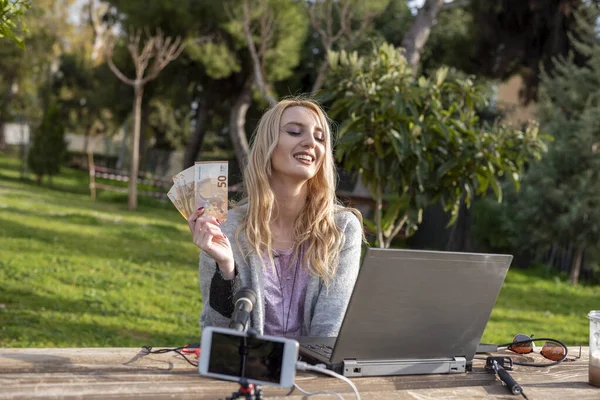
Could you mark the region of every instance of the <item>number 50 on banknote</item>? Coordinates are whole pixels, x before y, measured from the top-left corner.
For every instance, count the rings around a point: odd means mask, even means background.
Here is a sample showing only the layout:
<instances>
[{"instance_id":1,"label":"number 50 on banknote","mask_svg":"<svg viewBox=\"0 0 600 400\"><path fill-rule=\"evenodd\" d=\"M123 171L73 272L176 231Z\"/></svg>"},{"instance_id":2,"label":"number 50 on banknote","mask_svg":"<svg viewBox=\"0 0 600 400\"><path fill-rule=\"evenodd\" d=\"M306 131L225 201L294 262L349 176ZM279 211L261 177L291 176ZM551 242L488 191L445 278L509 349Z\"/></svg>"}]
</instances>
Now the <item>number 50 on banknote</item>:
<instances>
[{"instance_id":1,"label":"number 50 on banknote","mask_svg":"<svg viewBox=\"0 0 600 400\"><path fill-rule=\"evenodd\" d=\"M196 209L204 207L206 215L212 216L223 222L227 219L228 205L228 162L224 161L212 162L196 162L194 166L195 170L195 203Z\"/></svg>"}]
</instances>

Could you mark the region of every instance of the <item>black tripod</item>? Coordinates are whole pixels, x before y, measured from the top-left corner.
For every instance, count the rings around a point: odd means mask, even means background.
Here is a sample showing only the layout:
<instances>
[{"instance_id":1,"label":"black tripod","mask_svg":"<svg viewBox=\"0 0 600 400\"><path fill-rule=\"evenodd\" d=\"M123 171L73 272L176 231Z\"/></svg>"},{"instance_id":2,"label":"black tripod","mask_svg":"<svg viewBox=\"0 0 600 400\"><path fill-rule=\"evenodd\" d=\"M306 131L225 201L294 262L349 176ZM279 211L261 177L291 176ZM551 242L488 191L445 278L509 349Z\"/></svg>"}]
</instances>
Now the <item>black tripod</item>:
<instances>
[{"instance_id":1,"label":"black tripod","mask_svg":"<svg viewBox=\"0 0 600 400\"><path fill-rule=\"evenodd\" d=\"M248 353L247 337L254 337L257 335L257 331L251 328L247 330L247 335L240 339L240 343L239 352L241 356L240 375L241 377L239 381L240 387L237 392L233 392L231 396L226 398L226 400L230 400L242 398L246 400L261 400L264 398L262 385L256 385L247 381L246 374L246 360Z\"/></svg>"}]
</instances>

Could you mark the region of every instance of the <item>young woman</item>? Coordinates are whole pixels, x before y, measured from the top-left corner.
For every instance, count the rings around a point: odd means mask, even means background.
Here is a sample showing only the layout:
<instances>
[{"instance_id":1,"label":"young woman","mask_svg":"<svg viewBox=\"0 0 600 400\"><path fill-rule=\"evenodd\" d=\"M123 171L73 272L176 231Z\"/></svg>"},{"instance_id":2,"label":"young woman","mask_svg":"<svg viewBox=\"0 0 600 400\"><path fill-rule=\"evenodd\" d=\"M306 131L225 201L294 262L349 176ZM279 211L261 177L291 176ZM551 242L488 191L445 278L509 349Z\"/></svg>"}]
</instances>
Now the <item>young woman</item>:
<instances>
[{"instance_id":1,"label":"young woman","mask_svg":"<svg viewBox=\"0 0 600 400\"><path fill-rule=\"evenodd\" d=\"M245 199L230 211L226 223L205 215L202 208L188 219L194 242L202 251L200 258L200 287L204 304L200 320L201 326L228 326L232 315L234 293L242 287L253 287L258 297L251 315L251 326L261 334L292 337L297 336L337 336L358 272L363 238L362 219L359 212L339 205L335 197L336 177L332 148L332 140L327 117L316 103L303 99L288 99L280 102L264 113L255 132L244 177Z\"/></svg>"}]
</instances>

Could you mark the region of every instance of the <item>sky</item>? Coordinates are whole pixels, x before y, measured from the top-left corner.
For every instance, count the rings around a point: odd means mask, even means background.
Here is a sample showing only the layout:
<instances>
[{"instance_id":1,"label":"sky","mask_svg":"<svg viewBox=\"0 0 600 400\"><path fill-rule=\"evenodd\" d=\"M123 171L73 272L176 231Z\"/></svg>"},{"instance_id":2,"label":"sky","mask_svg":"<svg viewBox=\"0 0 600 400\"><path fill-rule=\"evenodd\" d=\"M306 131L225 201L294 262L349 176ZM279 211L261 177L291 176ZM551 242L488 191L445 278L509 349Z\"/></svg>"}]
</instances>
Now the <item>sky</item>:
<instances>
[{"instance_id":1,"label":"sky","mask_svg":"<svg viewBox=\"0 0 600 400\"><path fill-rule=\"evenodd\" d=\"M422 6L424 2L424 0L413 0L409 2L409 6L412 8L418 8Z\"/></svg>"},{"instance_id":2,"label":"sky","mask_svg":"<svg viewBox=\"0 0 600 400\"><path fill-rule=\"evenodd\" d=\"M76 0L69 12L69 20L72 24L79 25L81 21L81 10L82 6L89 0Z\"/></svg>"}]
</instances>

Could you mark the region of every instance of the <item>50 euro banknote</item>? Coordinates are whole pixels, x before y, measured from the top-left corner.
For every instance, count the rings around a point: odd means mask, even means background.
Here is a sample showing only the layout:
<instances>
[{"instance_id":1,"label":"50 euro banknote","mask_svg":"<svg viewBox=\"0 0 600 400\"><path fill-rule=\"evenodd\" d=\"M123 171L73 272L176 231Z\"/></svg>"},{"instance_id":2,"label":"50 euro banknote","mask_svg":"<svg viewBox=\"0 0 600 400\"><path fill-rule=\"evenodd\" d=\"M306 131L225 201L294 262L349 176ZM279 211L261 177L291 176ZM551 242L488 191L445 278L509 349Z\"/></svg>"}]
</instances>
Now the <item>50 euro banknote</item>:
<instances>
[{"instance_id":1,"label":"50 euro banknote","mask_svg":"<svg viewBox=\"0 0 600 400\"><path fill-rule=\"evenodd\" d=\"M227 218L228 206L228 161L211 161L209 162L198 162L193 166L173 176L173 185L168 192L167 196L182 215L186 219L200 207L204 207L205 214L217 218L220 222L224 222Z\"/></svg>"},{"instance_id":2,"label":"50 euro banknote","mask_svg":"<svg viewBox=\"0 0 600 400\"><path fill-rule=\"evenodd\" d=\"M223 222L227 219L228 211L228 161L220 161L218 162L196 162L194 166L195 168L195 202L196 210L203 206L206 215L213 216L221 222Z\"/></svg>"}]
</instances>

